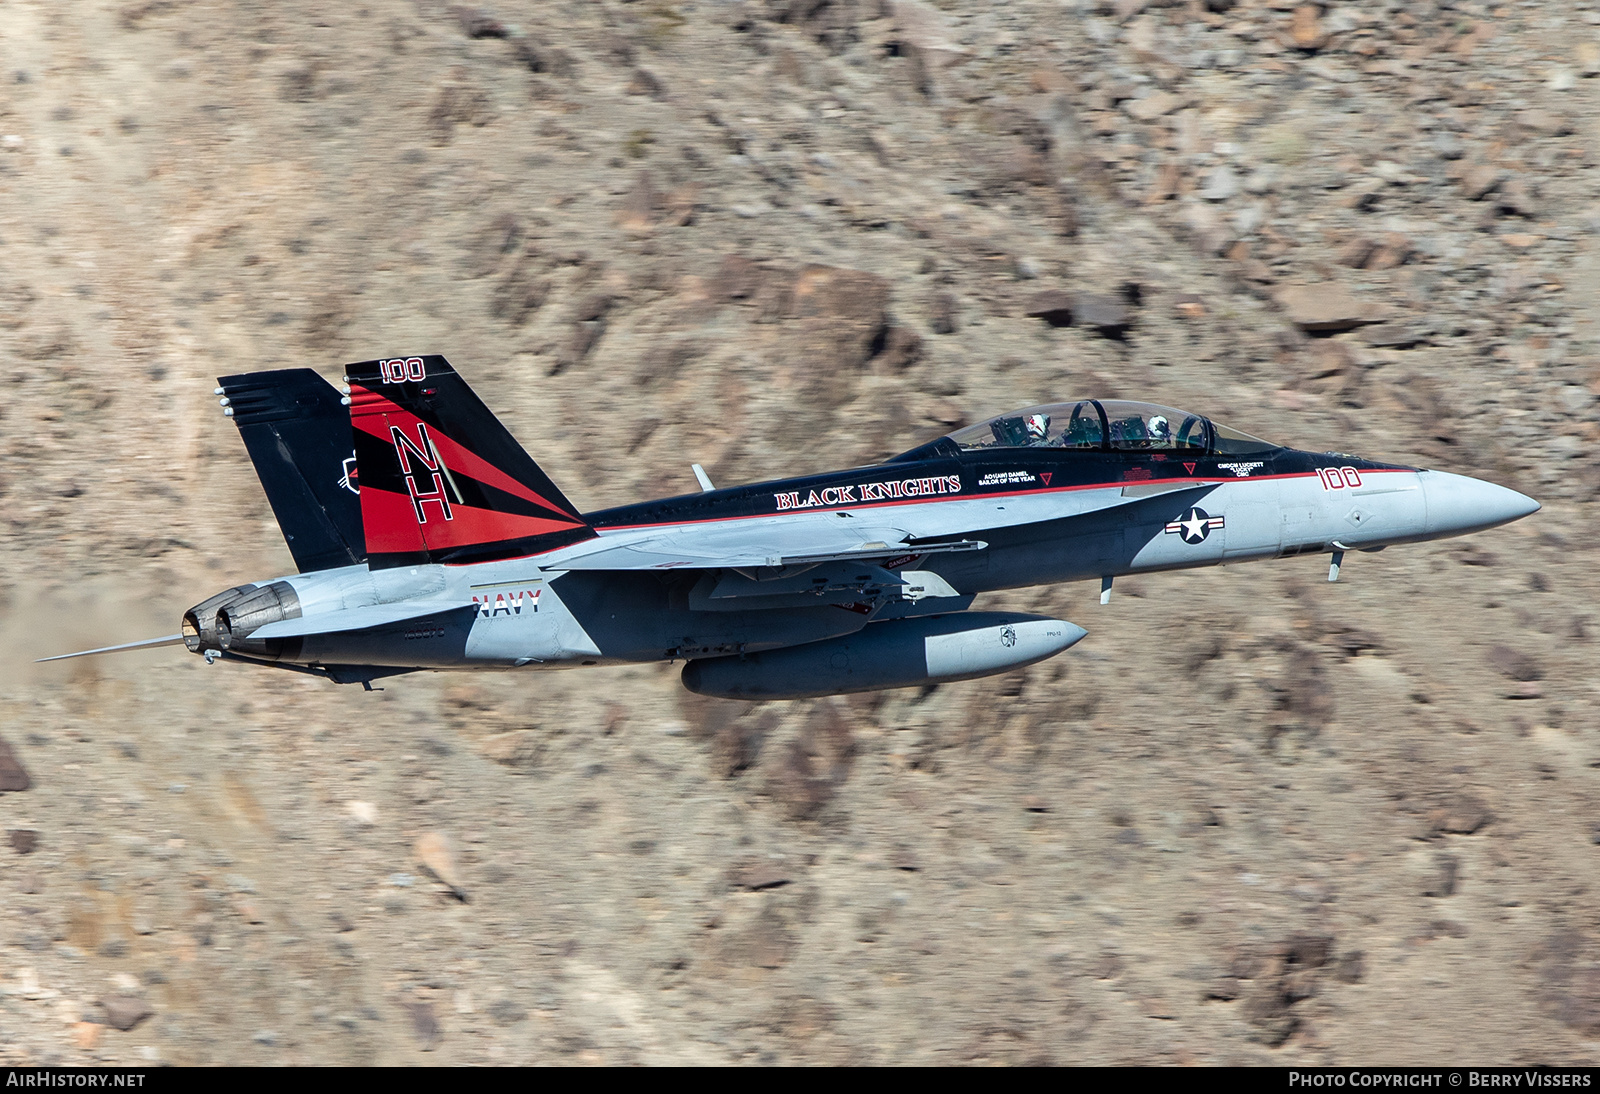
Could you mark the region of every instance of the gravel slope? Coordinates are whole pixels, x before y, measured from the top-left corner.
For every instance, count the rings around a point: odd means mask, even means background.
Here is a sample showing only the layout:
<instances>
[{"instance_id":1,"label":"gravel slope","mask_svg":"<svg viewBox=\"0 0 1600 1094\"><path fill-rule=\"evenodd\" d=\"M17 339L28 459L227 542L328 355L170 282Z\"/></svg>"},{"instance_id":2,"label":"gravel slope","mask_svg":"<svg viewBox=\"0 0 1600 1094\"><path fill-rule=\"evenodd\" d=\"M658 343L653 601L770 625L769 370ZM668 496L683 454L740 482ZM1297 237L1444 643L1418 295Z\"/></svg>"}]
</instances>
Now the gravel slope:
<instances>
[{"instance_id":1,"label":"gravel slope","mask_svg":"<svg viewBox=\"0 0 1600 1094\"><path fill-rule=\"evenodd\" d=\"M1433 0L933 3L898 0L498 2L492 10L386 0L351 5L17 0L0 8L0 824L0 1061L41 1063L792 1062L1593 1063L1600 1052L1595 561L1600 5ZM1484 476L1540 498L1537 517L1464 540L1353 557L1331 587L1321 558L1125 580L1109 608L1087 586L1018 591L979 603L1060 613L1092 633L1067 655L1012 675L917 692L749 707L689 696L668 667L541 675L399 678L373 693L161 651L35 667L33 657L171 632L182 609L227 586L293 570L237 436L210 396L217 374L306 364L335 379L343 362L399 352L444 352L581 507L693 490L692 461L723 484L865 462L1009 407L1085 393L1187 406L1268 438ZM1074 324L1029 318L1067 303Z\"/></svg>"}]
</instances>

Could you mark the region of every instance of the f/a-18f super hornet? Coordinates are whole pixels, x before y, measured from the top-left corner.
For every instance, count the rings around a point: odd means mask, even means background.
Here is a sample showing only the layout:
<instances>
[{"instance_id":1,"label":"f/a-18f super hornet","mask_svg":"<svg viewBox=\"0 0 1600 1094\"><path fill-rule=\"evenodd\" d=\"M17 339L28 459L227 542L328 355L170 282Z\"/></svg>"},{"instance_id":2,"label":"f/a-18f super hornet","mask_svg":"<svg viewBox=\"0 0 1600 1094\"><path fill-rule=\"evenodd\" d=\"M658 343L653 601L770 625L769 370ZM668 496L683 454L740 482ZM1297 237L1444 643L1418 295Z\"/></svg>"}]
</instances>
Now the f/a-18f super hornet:
<instances>
[{"instance_id":1,"label":"f/a-18f super hornet","mask_svg":"<svg viewBox=\"0 0 1600 1094\"><path fill-rule=\"evenodd\" d=\"M1072 622L1022 613L968 610L981 592L1098 579L1106 602L1115 576L1309 554L1331 554L1330 581L1346 553L1459 535L1514 521L1540 508L1529 496L1477 479L1337 454L1301 451L1249 436L1198 414L1140 402L1086 399L1036 406L976 423L876 465L717 490L695 464L703 492L581 514L441 356L386 358L348 366L345 396L307 369L222 377L217 393L244 440L301 573L224 590L184 612L181 634L89 653L181 642L206 660L279 667L352 684L420 670L510 670L683 660L682 682L694 692L739 699L792 698L967 680L1025 666L1069 648L1087 633Z\"/></svg>"}]
</instances>

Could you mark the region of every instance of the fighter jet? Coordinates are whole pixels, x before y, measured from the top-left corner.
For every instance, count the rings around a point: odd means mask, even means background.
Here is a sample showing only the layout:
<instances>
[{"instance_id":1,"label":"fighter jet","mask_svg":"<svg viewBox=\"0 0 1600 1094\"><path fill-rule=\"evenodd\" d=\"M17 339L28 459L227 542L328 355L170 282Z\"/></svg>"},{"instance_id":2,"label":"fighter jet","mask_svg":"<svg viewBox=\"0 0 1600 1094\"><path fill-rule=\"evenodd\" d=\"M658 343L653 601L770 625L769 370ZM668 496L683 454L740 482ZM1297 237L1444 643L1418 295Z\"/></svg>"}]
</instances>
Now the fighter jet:
<instances>
[{"instance_id":1,"label":"fighter jet","mask_svg":"<svg viewBox=\"0 0 1600 1094\"><path fill-rule=\"evenodd\" d=\"M694 464L702 492L581 514L440 355L377 359L348 366L343 396L308 369L222 377L217 394L241 431L300 573L227 589L185 611L180 634L89 653L180 643L206 660L285 669L368 687L381 678L423 670L527 670L681 660L683 685L698 693L753 701L937 684L998 674L1043 660L1081 641L1087 631L1065 620L1018 612L970 610L977 595L1003 589L1098 579L1105 604L1116 576L1312 554L1330 554L1333 581L1346 553L1461 535L1514 521L1540 509L1531 497L1482 480L1340 454L1300 451L1242 433L1203 415L1143 402L1086 398L1025 408L957 430L876 465L720 489Z\"/></svg>"}]
</instances>

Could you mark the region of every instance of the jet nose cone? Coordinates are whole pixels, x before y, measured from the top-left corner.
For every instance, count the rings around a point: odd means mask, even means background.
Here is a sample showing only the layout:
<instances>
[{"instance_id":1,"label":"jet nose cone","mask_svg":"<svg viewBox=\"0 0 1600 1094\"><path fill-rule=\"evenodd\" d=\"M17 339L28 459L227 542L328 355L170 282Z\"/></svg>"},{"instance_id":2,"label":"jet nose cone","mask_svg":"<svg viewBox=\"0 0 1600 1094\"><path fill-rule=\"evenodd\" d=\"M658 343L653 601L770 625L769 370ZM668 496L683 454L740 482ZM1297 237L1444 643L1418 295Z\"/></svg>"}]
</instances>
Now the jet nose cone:
<instances>
[{"instance_id":1,"label":"jet nose cone","mask_svg":"<svg viewBox=\"0 0 1600 1094\"><path fill-rule=\"evenodd\" d=\"M1466 533L1509 523L1538 511L1541 506L1537 501L1521 493L1495 484L1464 476L1434 471L1423 471L1420 476L1424 491L1427 515L1427 533L1431 536L1446 536Z\"/></svg>"}]
</instances>

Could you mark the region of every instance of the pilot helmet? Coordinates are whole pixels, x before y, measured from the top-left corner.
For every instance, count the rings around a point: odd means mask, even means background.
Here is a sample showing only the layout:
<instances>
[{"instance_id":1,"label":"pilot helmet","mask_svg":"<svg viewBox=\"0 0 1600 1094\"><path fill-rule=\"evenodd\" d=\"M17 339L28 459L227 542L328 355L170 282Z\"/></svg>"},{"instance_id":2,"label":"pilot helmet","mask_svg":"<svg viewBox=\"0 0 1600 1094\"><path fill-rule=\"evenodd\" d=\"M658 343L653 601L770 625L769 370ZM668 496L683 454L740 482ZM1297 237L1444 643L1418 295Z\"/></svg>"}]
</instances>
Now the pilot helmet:
<instances>
[{"instance_id":1,"label":"pilot helmet","mask_svg":"<svg viewBox=\"0 0 1600 1094\"><path fill-rule=\"evenodd\" d=\"M1050 421L1049 415L1038 413L1024 415L1024 424L1027 434L1030 443L1041 443L1046 439Z\"/></svg>"},{"instance_id":2,"label":"pilot helmet","mask_svg":"<svg viewBox=\"0 0 1600 1094\"><path fill-rule=\"evenodd\" d=\"M1165 440L1170 439L1170 428L1166 416L1156 414L1149 419L1148 428L1149 437L1153 440Z\"/></svg>"}]
</instances>

